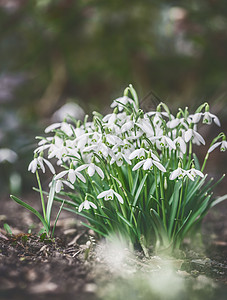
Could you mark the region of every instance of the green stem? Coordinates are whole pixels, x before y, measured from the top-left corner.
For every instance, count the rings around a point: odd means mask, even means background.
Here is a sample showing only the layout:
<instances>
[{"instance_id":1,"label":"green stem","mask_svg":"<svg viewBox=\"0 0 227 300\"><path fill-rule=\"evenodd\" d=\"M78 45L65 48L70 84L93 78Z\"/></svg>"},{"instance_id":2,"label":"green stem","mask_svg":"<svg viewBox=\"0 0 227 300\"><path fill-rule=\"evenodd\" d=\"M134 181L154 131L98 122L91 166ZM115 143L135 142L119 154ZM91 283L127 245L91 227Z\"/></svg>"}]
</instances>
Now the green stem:
<instances>
[{"instance_id":1,"label":"green stem","mask_svg":"<svg viewBox=\"0 0 227 300\"><path fill-rule=\"evenodd\" d=\"M162 210L163 220L164 226L167 232L166 217L165 207L164 200L165 200L164 195L164 187L163 185L162 174L160 170L160 188L161 198Z\"/></svg>"},{"instance_id":2,"label":"green stem","mask_svg":"<svg viewBox=\"0 0 227 300\"><path fill-rule=\"evenodd\" d=\"M175 225L173 233L173 237L174 237L177 227L178 223L179 225L179 220L178 220L181 208L182 199L183 195L183 179L182 181L181 190L179 202L177 214L176 219Z\"/></svg>"},{"instance_id":3,"label":"green stem","mask_svg":"<svg viewBox=\"0 0 227 300\"><path fill-rule=\"evenodd\" d=\"M49 222L47 222L46 211L45 204L43 194L42 188L39 176L38 171L36 171L36 176L39 188L40 196L41 197L41 201L43 213L44 218L47 223Z\"/></svg>"},{"instance_id":4,"label":"green stem","mask_svg":"<svg viewBox=\"0 0 227 300\"><path fill-rule=\"evenodd\" d=\"M209 155L208 151L207 153L204 160L201 170L202 173L204 169L209 156Z\"/></svg>"},{"instance_id":5,"label":"green stem","mask_svg":"<svg viewBox=\"0 0 227 300\"><path fill-rule=\"evenodd\" d=\"M155 167L154 170L155 182L156 196L157 201L159 201L159 194L158 190L157 175L157 171ZM157 212L160 216L159 206L157 203Z\"/></svg>"}]
</instances>

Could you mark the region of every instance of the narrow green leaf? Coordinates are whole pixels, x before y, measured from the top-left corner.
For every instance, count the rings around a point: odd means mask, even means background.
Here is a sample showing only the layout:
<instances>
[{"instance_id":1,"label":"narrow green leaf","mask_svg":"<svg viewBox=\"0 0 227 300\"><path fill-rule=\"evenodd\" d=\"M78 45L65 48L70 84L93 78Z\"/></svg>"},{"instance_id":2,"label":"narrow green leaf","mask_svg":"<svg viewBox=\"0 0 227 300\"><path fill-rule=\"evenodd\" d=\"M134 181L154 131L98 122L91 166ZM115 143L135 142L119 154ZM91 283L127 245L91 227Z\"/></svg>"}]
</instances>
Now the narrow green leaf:
<instances>
[{"instance_id":1,"label":"narrow green leaf","mask_svg":"<svg viewBox=\"0 0 227 300\"><path fill-rule=\"evenodd\" d=\"M136 206L136 204L143 188L144 186L145 181L146 181L148 174L145 174L145 175L141 181L136 193L133 204L133 206Z\"/></svg>"},{"instance_id":2,"label":"narrow green leaf","mask_svg":"<svg viewBox=\"0 0 227 300\"><path fill-rule=\"evenodd\" d=\"M90 229L96 232L105 237L108 235L104 233L98 229L86 223L82 222L81 223L81 224Z\"/></svg>"},{"instance_id":3,"label":"narrow green leaf","mask_svg":"<svg viewBox=\"0 0 227 300\"><path fill-rule=\"evenodd\" d=\"M45 228L46 231L49 235L49 230L50 230L48 225L44 219L39 212L32 207L28 204L24 202L18 198L12 195L10 195L11 199L13 200L33 213L34 214L39 218Z\"/></svg>"},{"instance_id":4,"label":"narrow green leaf","mask_svg":"<svg viewBox=\"0 0 227 300\"><path fill-rule=\"evenodd\" d=\"M52 234L51 234L53 238L55 230L57 222L59 218L59 217L64 205L64 201L63 201L60 207L57 215L55 221L52 231Z\"/></svg>"},{"instance_id":5,"label":"narrow green leaf","mask_svg":"<svg viewBox=\"0 0 227 300\"><path fill-rule=\"evenodd\" d=\"M176 217L177 209L179 201L179 192L181 185L181 181L176 181L175 184L173 193L171 197L170 202L171 207L169 219L168 232L169 236L171 236L172 231L174 223L174 221Z\"/></svg>"},{"instance_id":6,"label":"narrow green leaf","mask_svg":"<svg viewBox=\"0 0 227 300\"><path fill-rule=\"evenodd\" d=\"M218 204L227 199L227 194L225 195L224 195L220 197L219 197L215 200L212 202L211 207L213 207Z\"/></svg>"}]
</instances>

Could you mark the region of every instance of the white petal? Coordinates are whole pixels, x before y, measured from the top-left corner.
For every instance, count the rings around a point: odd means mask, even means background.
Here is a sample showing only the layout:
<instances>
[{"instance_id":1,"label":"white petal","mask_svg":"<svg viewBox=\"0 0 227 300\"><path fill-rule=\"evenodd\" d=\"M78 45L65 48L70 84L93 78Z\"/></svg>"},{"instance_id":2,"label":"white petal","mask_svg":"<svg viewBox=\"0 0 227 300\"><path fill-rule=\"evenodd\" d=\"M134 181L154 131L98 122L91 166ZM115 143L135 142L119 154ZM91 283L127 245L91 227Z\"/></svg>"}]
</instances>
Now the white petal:
<instances>
[{"instance_id":1,"label":"white petal","mask_svg":"<svg viewBox=\"0 0 227 300\"><path fill-rule=\"evenodd\" d=\"M80 171L85 169L90 165L86 164L83 164L85 165L79 166L80 167L76 168L76 171Z\"/></svg>"},{"instance_id":2,"label":"white petal","mask_svg":"<svg viewBox=\"0 0 227 300\"><path fill-rule=\"evenodd\" d=\"M159 161L160 161L160 160L155 154L151 152L151 156L154 160Z\"/></svg>"},{"instance_id":3,"label":"white petal","mask_svg":"<svg viewBox=\"0 0 227 300\"><path fill-rule=\"evenodd\" d=\"M144 164L145 160L143 160L139 162L133 167L132 171L134 171L138 169Z\"/></svg>"},{"instance_id":4,"label":"white petal","mask_svg":"<svg viewBox=\"0 0 227 300\"><path fill-rule=\"evenodd\" d=\"M204 139L198 132L194 131L194 133L195 137L199 140L200 144L201 142L204 146L205 144L205 140Z\"/></svg>"},{"instance_id":5,"label":"white petal","mask_svg":"<svg viewBox=\"0 0 227 300\"><path fill-rule=\"evenodd\" d=\"M192 137L192 132L193 134L192 129L188 129L185 133L185 141L188 142Z\"/></svg>"},{"instance_id":6,"label":"white petal","mask_svg":"<svg viewBox=\"0 0 227 300\"><path fill-rule=\"evenodd\" d=\"M114 192L114 194L117 198L120 203L123 204L124 203L123 199L118 193Z\"/></svg>"},{"instance_id":7,"label":"white petal","mask_svg":"<svg viewBox=\"0 0 227 300\"><path fill-rule=\"evenodd\" d=\"M55 123L50 125L45 129L45 133L48 133L57 128L61 126L62 123Z\"/></svg>"},{"instance_id":8,"label":"white petal","mask_svg":"<svg viewBox=\"0 0 227 300\"><path fill-rule=\"evenodd\" d=\"M153 164L160 170L164 172L166 172L166 170L162 164L156 161L153 161Z\"/></svg>"},{"instance_id":9,"label":"white petal","mask_svg":"<svg viewBox=\"0 0 227 300\"><path fill-rule=\"evenodd\" d=\"M84 209L89 209L90 207L89 201L87 200L85 200L84 203Z\"/></svg>"},{"instance_id":10,"label":"white petal","mask_svg":"<svg viewBox=\"0 0 227 300\"><path fill-rule=\"evenodd\" d=\"M153 163L152 159L150 158L148 158L145 162L143 166L143 169L146 170L150 169L152 167Z\"/></svg>"},{"instance_id":11,"label":"white petal","mask_svg":"<svg viewBox=\"0 0 227 300\"><path fill-rule=\"evenodd\" d=\"M138 149L134 150L129 156L130 161L131 160L138 156L140 154L141 150L142 149Z\"/></svg>"},{"instance_id":12,"label":"white petal","mask_svg":"<svg viewBox=\"0 0 227 300\"><path fill-rule=\"evenodd\" d=\"M37 166L38 162L36 157L35 159L31 161L28 167L28 171L32 171L30 172L35 173L37 169Z\"/></svg>"},{"instance_id":13,"label":"white petal","mask_svg":"<svg viewBox=\"0 0 227 300\"><path fill-rule=\"evenodd\" d=\"M69 169L68 176L69 181L70 181L73 185L76 179L75 171L73 169Z\"/></svg>"},{"instance_id":14,"label":"white petal","mask_svg":"<svg viewBox=\"0 0 227 300\"><path fill-rule=\"evenodd\" d=\"M51 163L47 160L43 158L43 160L49 168L53 175L54 173L55 175L55 170Z\"/></svg>"},{"instance_id":15,"label":"white petal","mask_svg":"<svg viewBox=\"0 0 227 300\"><path fill-rule=\"evenodd\" d=\"M200 170L194 169L194 171L196 174L197 175L201 177L204 177L204 175Z\"/></svg>"},{"instance_id":16,"label":"white petal","mask_svg":"<svg viewBox=\"0 0 227 300\"><path fill-rule=\"evenodd\" d=\"M99 199L105 197L108 193L109 195L110 190L106 190L108 191L104 191L100 193L97 197Z\"/></svg>"},{"instance_id":17,"label":"white petal","mask_svg":"<svg viewBox=\"0 0 227 300\"><path fill-rule=\"evenodd\" d=\"M218 142L216 143L215 143L209 148L208 153L212 152L212 151L220 145L221 145L222 142Z\"/></svg>"},{"instance_id":18,"label":"white petal","mask_svg":"<svg viewBox=\"0 0 227 300\"><path fill-rule=\"evenodd\" d=\"M83 182L85 183L86 181L85 177L80 173L75 171L76 176Z\"/></svg>"},{"instance_id":19,"label":"white petal","mask_svg":"<svg viewBox=\"0 0 227 300\"><path fill-rule=\"evenodd\" d=\"M193 124L194 123L198 123L200 121L202 114L203 113L196 113L193 115L191 115L192 119Z\"/></svg>"},{"instance_id":20,"label":"white petal","mask_svg":"<svg viewBox=\"0 0 227 300\"><path fill-rule=\"evenodd\" d=\"M221 125L219 118L213 114L210 114L213 119L214 119L214 123L218 126L220 127Z\"/></svg>"},{"instance_id":21,"label":"white petal","mask_svg":"<svg viewBox=\"0 0 227 300\"><path fill-rule=\"evenodd\" d=\"M172 180L176 179L181 173L181 169L179 168L175 170L170 174L170 175L169 179Z\"/></svg>"},{"instance_id":22,"label":"white petal","mask_svg":"<svg viewBox=\"0 0 227 300\"><path fill-rule=\"evenodd\" d=\"M57 176L56 174L55 180L59 180L58 179L63 177L64 176L68 173L68 170L67 170L60 172Z\"/></svg>"},{"instance_id":23,"label":"white petal","mask_svg":"<svg viewBox=\"0 0 227 300\"><path fill-rule=\"evenodd\" d=\"M81 212L83 208L84 204L84 202L80 204L78 211Z\"/></svg>"},{"instance_id":24,"label":"white petal","mask_svg":"<svg viewBox=\"0 0 227 300\"><path fill-rule=\"evenodd\" d=\"M90 206L91 206L95 209L97 209L97 207L94 203L89 201Z\"/></svg>"},{"instance_id":25,"label":"white petal","mask_svg":"<svg viewBox=\"0 0 227 300\"><path fill-rule=\"evenodd\" d=\"M104 174L100 167L96 166L95 165L95 169L99 176L103 179L104 179Z\"/></svg>"},{"instance_id":26,"label":"white petal","mask_svg":"<svg viewBox=\"0 0 227 300\"><path fill-rule=\"evenodd\" d=\"M170 147L171 148L175 150L176 148L175 144L174 143L170 138L166 137L165 138L165 139L167 143Z\"/></svg>"},{"instance_id":27,"label":"white petal","mask_svg":"<svg viewBox=\"0 0 227 300\"><path fill-rule=\"evenodd\" d=\"M45 172L45 168L43 163L43 159L40 155L37 159L38 161L38 163L40 167L43 172L44 174Z\"/></svg>"},{"instance_id":28,"label":"white petal","mask_svg":"<svg viewBox=\"0 0 227 300\"><path fill-rule=\"evenodd\" d=\"M89 166L87 172L88 170L88 174L91 178L94 174L95 172L95 166L92 162Z\"/></svg>"},{"instance_id":29,"label":"white petal","mask_svg":"<svg viewBox=\"0 0 227 300\"><path fill-rule=\"evenodd\" d=\"M61 180L57 180L56 182L56 186L55 189L56 193L59 193L61 191L62 187L62 181Z\"/></svg>"}]
</instances>

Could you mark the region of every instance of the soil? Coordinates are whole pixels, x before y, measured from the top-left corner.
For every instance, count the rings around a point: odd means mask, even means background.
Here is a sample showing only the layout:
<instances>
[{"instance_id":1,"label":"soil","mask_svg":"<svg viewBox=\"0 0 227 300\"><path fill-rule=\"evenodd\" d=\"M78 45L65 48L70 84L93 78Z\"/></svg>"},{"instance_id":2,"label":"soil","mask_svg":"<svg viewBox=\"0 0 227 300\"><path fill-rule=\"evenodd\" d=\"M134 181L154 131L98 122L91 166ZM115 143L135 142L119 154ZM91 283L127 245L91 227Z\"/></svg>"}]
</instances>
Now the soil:
<instances>
[{"instance_id":1,"label":"soil","mask_svg":"<svg viewBox=\"0 0 227 300\"><path fill-rule=\"evenodd\" d=\"M134 281L130 282L127 276L120 278L115 275L110 268L106 267L100 269L100 259L92 251L95 235L80 225L80 220L70 213L65 211L61 215L58 223L54 241L38 235L41 226L37 218L8 198L1 200L0 231L0 300L7 299L18 300L30 298L35 299L60 299L84 299L88 300L99 299L123 299L130 290L134 293L130 299L149 299L150 292L143 288L143 294L135 296L139 288ZM226 217L227 209L227 203L225 202L212 209L203 222L202 233L202 240L199 236L195 245L189 245L186 239L185 251L179 254L179 258L174 261L175 268L174 273L187 281L187 287L178 299L225 299L227 288L227 221ZM148 262L138 254L140 261L136 259L137 270L147 273ZM23 200L39 209L39 199L34 199L34 195L23 197ZM120 295L115 297L112 292L117 290L113 283L123 287ZM8 235L4 229L5 222L12 228L13 235ZM163 295L163 298L158 297L157 299L172 299ZM128 269L124 266L128 273L132 272ZM106 288L100 288L100 284Z\"/></svg>"}]
</instances>

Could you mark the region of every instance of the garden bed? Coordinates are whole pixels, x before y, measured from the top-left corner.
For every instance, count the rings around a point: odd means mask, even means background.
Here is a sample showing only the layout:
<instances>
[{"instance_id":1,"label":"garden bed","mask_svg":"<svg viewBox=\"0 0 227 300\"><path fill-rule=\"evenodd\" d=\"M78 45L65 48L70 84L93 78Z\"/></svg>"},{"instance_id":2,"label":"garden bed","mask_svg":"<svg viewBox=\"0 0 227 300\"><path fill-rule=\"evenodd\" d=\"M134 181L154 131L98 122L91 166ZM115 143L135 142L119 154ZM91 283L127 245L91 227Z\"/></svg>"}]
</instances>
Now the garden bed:
<instances>
[{"instance_id":1,"label":"garden bed","mask_svg":"<svg viewBox=\"0 0 227 300\"><path fill-rule=\"evenodd\" d=\"M185 246L187 250L180 252L176 259L167 258L163 260L158 257L147 259L140 253L133 256L128 256L127 260L120 268L125 269L119 273L114 271L115 265L107 264L102 256L98 257L94 250L96 246L92 246L93 241L92 232L81 226L79 220L73 219L71 214L63 212L58 224L55 241L51 241L36 235L39 229L38 221L27 211L9 199L1 200L1 209L0 266L0 299L24 299L32 296L33 299L89 299L123 299L127 291L133 293L131 300L137 298L146 299L154 292L146 286L146 279L154 277L156 281L158 277L153 274L159 274L160 270L166 274L170 272L165 263L171 262L171 281L168 276L164 278L163 289L167 283L175 285L172 278L176 278L176 286L183 282L182 288L173 297L177 298L178 294L184 295L184 299L212 299L216 297L224 300L227 289L227 236L226 232L227 224L226 216L227 208L225 203L219 205L210 212L203 223L203 243L194 247L192 252L190 245ZM6 235L3 229L3 223L9 224L14 234L10 236ZM32 199L34 206L39 205L38 199ZM34 227L31 234L27 233L32 223ZM139 281L144 275L143 284ZM161 291L155 290L155 295ZM164 293L160 298L165 299ZM26 200L31 202L30 198ZM139 274L139 278L135 277Z\"/></svg>"}]
</instances>

